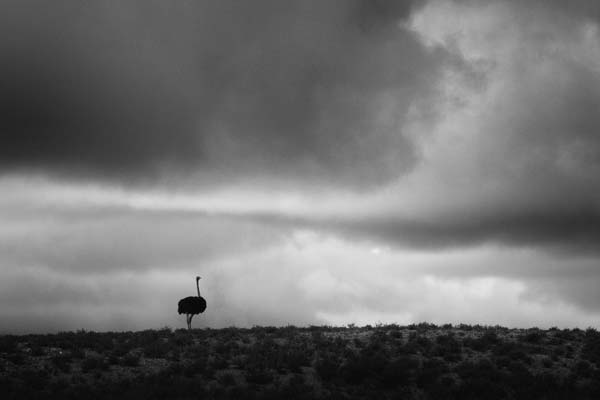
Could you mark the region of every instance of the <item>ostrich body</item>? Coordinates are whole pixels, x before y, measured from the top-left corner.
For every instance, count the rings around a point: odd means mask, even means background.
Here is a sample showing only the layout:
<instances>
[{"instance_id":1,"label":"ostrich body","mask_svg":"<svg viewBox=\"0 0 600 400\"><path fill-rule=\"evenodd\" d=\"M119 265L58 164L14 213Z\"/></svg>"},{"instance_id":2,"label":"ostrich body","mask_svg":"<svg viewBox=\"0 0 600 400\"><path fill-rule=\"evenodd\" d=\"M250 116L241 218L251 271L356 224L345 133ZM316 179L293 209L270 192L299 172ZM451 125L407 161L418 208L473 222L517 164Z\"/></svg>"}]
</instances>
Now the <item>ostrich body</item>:
<instances>
[{"instance_id":1,"label":"ostrich body","mask_svg":"<svg viewBox=\"0 0 600 400\"><path fill-rule=\"evenodd\" d=\"M197 275L196 280L197 290L198 296L191 296L181 299L178 303L178 314L186 314L188 329L191 329L191 322L194 315L199 314L204 312L207 306L206 301L203 297L200 296L199 285L199 281L201 278Z\"/></svg>"}]
</instances>

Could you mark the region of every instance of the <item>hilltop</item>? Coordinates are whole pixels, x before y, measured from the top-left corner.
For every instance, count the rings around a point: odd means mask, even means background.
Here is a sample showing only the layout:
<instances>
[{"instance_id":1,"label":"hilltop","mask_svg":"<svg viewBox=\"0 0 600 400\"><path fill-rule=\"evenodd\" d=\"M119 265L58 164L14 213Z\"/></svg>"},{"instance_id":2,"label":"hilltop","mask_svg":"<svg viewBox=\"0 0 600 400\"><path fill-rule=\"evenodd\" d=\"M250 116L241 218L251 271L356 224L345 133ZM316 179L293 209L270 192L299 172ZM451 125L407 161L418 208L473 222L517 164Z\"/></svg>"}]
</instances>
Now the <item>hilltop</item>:
<instances>
[{"instance_id":1,"label":"hilltop","mask_svg":"<svg viewBox=\"0 0 600 400\"><path fill-rule=\"evenodd\" d=\"M500 327L435 325L423 323L409 326L388 325L357 327L269 327L180 330L163 329L134 332L68 332L44 335L0 335L0 390L6 399L41 398L116 398L139 399L187 398L230 399L302 399L323 398L350 399L369 398L392 399L520 399L600 398L600 333L592 329L511 329Z\"/></svg>"}]
</instances>

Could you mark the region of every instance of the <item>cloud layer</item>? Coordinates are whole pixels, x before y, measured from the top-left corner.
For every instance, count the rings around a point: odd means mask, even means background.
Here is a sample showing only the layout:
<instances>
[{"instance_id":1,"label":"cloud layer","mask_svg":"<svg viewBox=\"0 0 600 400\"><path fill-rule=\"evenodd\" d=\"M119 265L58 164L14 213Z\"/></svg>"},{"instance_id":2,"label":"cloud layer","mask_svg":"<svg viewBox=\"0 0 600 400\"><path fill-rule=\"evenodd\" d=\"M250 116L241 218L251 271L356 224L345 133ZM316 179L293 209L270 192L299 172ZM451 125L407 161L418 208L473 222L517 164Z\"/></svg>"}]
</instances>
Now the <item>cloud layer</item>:
<instances>
[{"instance_id":1,"label":"cloud layer","mask_svg":"<svg viewBox=\"0 0 600 400\"><path fill-rule=\"evenodd\" d=\"M221 1L196 3L128 2L101 4L15 2L0 14L0 165L0 319L15 330L91 327L137 328L179 323L171 308L177 298L193 293L193 275L205 276L210 308L204 322L211 326L296 323L460 322L518 325L594 325L600 320L596 287L600 282L600 9L595 1L425 1L239 2Z\"/></svg>"}]
</instances>

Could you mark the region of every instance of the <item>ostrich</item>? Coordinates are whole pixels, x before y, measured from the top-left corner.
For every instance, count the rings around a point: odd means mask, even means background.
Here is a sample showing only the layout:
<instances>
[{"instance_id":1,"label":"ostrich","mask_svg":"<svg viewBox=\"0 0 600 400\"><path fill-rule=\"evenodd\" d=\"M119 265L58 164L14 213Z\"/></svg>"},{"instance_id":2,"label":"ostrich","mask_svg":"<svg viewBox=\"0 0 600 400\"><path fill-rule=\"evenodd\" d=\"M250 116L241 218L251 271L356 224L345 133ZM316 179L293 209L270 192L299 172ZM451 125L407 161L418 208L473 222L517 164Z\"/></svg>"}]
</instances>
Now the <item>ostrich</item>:
<instances>
[{"instance_id":1,"label":"ostrich","mask_svg":"<svg viewBox=\"0 0 600 400\"><path fill-rule=\"evenodd\" d=\"M191 329L191 322L194 315L199 314L204 312L207 306L206 301L203 297L200 296L199 285L199 281L201 278L197 275L196 280L197 290L198 296L191 296L181 299L178 303L178 314L186 314L188 329Z\"/></svg>"}]
</instances>

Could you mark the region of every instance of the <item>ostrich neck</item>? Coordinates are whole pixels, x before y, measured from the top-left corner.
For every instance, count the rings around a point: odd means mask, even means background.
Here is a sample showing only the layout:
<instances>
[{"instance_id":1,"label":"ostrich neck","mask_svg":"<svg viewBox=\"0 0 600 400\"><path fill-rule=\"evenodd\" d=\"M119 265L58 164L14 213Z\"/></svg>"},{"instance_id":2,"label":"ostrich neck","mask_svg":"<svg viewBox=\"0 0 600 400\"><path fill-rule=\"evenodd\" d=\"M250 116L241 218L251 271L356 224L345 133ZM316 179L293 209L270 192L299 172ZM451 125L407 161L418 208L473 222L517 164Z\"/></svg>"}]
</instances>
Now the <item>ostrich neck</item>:
<instances>
[{"instance_id":1,"label":"ostrich neck","mask_svg":"<svg viewBox=\"0 0 600 400\"><path fill-rule=\"evenodd\" d=\"M199 285L199 281L197 279L197 289L198 297L200 297Z\"/></svg>"}]
</instances>

